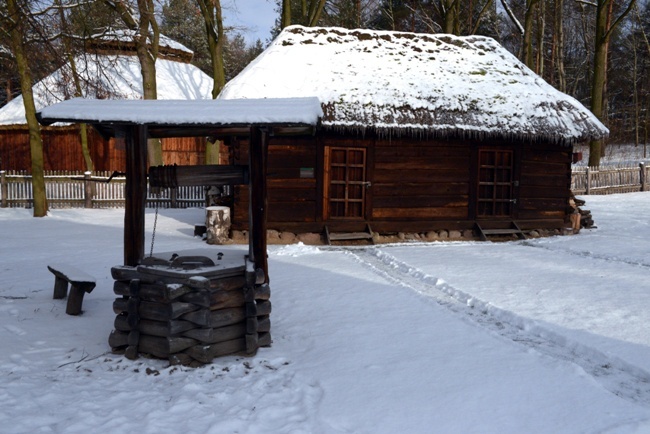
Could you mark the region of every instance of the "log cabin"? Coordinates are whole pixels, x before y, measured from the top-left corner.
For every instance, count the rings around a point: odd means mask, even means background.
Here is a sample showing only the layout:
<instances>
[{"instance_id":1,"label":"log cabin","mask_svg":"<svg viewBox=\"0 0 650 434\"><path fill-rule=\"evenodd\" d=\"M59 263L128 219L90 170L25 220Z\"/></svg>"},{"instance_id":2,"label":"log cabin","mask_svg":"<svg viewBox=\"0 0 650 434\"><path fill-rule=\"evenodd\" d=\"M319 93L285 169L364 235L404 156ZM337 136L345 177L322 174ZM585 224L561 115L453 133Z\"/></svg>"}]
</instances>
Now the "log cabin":
<instances>
[{"instance_id":1,"label":"log cabin","mask_svg":"<svg viewBox=\"0 0 650 434\"><path fill-rule=\"evenodd\" d=\"M554 89L495 41L487 37L442 35L292 26L283 30L267 49L222 90L219 99L297 97L316 96L321 102L324 114L320 127L312 137L277 136L268 138L268 227L280 231L328 233L362 231L385 233L445 230L558 229L564 225L570 192L572 145L606 136L609 130L578 101ZM246 186L235 188L233 229L246 229L248 208ZM248 141L234 138L228 142L230 164L240 164L248 159Z\"/></svg>"},{"instance_id":2,"label":"log cabin","mask_svg":"<svg viewBox=\"0 0 650 434\"><path fill-rule=\"evenodd\" d=\"M98 99L143 99L142 79L134 41L135 35L131 32L123 30L113 30L89 40L87 52L76 57L74 62L80 77L83 97ZM190 63L194 52L161 34L156 71L159 99L178 100L210 99L214 80ZM29 135L22 96L18 96L0 108L0 170L31 170ZM86 171L86 166L81 149L80 124L58 124L53 126L43 127L41 131L44 147L44 170L69 170ZM58 102L70 99L77 94L72 78L72 62L67 62L32 87L37 111ZM125 171L125 145L123 140L112 138L106 139L89 128L88 133L88 149L96 171ZM203 165L205 154L205 138L175 138L162 139L164 164Z\"/></svg>"}]
</instances>

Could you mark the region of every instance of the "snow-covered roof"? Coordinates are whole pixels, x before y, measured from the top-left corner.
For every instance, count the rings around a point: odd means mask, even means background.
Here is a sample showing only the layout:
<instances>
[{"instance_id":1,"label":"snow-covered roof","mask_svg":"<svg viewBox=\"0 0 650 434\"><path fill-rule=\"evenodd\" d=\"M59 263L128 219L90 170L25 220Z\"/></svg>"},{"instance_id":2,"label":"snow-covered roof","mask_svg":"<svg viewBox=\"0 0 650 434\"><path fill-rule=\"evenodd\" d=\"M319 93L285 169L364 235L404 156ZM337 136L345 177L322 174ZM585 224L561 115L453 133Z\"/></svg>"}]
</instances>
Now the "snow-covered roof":
<instances>
[{"instance_id":1,"label":"snow-covered roof","mask_svg":"<svg viewBox=\"0 0 650 434\"><path fill-rule=\"evenodd\" d=\"M359 130L373 129L381 133L406 133L442 136L513 138L569 143L607 136L608 130L594 115L575 99L554 89L490 37L474 36L465 37L366 30L350 30L339 28L311 28L292 26L286 28L260 56L224 87L219 99L317 96L324 106L323 127L342 130L354 129Z\"/></svg>"},{"instance_id":2,"label":"snow-covered roof","mask_svg":"<svg viewBox=\"0 0 650 434\"><path fill-rule=\"evenodd\" d=\"M100 54L129 54L136 55L137 51L136 41L139 37L139 32L128 29L115 29L109 28L99 34L93 35L87 42L87 50ZM171 39L164 35L159 34L157 58L183 62L187 63L191 62L194 52L178 42ZM147 40L148 45L152 43L152 34L149 34Z\"/></svg>"},{"instance_id":3,"label":"snow-covered roof","mask_svg":"<svg viewBox=\"0 0 650 434\"><path fill-rule=\"evenodd\" d=\"M65 101L42 109L37 116L44 123L81 121L87 123L137 124L163 125L170 126L245 125L286 124L316 125L323 113L318 98L285 98L226 100L96 100L77 98Z\"/></svg>"},{"instance_id":4,"label":"snow-covered roof","mask_svg":"<svg viewBox=\"0 0 650 434\"><path fill-rule=\"evenodd\" d=\"M96 41L99 40L107 42L114 42L133 43L138 34L135 30L127 29L109 29L105 32L91 36L91 39ZM184 52L190 54L194 54L193 51L180 43L164 35L160 34L159 37L159 47L163 47ZM148 39L152 39L150 35Z\"/></svg>"},{"instance_id":5,"label":"snow-covered roof","mask_svg":"<svg viewBox=\"0 0 650 434\"><path fill-rule=\"evenodd\" d=\"M78 56L75 61L78 71L82 77L83 96L87 98L104 99L143 99L143 94L140 64L136 56L101 55ZM189 64L160 59L156 63L158 99L193 100L211 98L213 79L196 67ZM34 97L37 111L52 104L71 98L75 95L75 91L70 64L66 64L49 76L37 83L33 88ZM25 113L22 95L0 108L0 125L25 124Z\"/></svg>"}]
</instances>

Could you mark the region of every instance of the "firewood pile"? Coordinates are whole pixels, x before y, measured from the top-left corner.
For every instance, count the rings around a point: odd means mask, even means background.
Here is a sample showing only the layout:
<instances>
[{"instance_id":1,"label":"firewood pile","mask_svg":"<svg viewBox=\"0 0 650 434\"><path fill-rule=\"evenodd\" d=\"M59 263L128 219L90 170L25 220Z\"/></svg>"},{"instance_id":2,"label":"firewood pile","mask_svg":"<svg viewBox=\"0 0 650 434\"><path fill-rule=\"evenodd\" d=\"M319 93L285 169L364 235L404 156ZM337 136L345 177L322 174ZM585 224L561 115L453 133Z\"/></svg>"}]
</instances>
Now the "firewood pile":
<instances>
[{"instance_id":1,"label":"firewood pile","mask_svg":"<svg viewBox=\"0 0 650 434\"><path fill-rule=\"evenodd\" d=\"M584 200L573 197L573 199L581 216L580 223L581 221L581 227L589 229L595 227L594 222L591 211L580 208L587 204Z\"/></svg>"},{"instance_id":2,"label":"firewood pile","mask_svg":"<svg viewBox=\"0 0 650 434\"><path fill-rule=\"evenodd\" d=\"M117 352L124 351L126 358L135 359L141 354L168 359L171 364L194 365L209 363L216 357L237 353L254 354L259 347L271 346L270 317L271 310L270 289L262 270L256 270L241 257L241 265L219 263L221 255L216 262L204 256L175 257L168 261L154 258L147 258L137 267L118 266L112 268L116 298L112 306L116 315L113 332L109 336L109 345Z\"/></svg>"}]
</instances>

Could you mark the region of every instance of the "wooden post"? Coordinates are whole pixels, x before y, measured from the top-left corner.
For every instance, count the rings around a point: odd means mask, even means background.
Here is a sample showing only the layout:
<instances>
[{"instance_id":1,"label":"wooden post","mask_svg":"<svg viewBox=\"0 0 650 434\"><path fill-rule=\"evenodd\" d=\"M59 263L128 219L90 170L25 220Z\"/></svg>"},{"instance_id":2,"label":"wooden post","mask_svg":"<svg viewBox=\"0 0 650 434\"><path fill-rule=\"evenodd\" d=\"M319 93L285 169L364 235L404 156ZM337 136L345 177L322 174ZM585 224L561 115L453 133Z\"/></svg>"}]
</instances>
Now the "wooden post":
<instances>
[{"instance_id":1,"label":"wooden post","mask_svg":"<svg viewBox=\"0 0 650 434\"><path fill-rule=\"evenodd\" d=\"M171 208L177 208L178 205L177 204L178 188L176 187L170 189L170 199L171 205L170 203Z\"/></svg>"},{"instance_id":2,"label":"wooden post","mask_svg":"<svg viewBox=\"0 0 650 434\"><path fill-rule=\"evenodd\" d=\"M639 163L640 173L640 191L645 191L646 173L644 161Z\"/></svg>"},{"instance_id":3,"label":"wooden post","mask_svg":"<svg viewBox=\"0 0 650 434\"><path fill-rule=\"evenodd\" d=\"M256 268L263 269L265 276L265 282L269 282L268 272L266 231L267 209L266 173L267 163L267 153L268 131L264 128L252 126L250 131L249 152L249 169L250 173L249 192L250 203L249 216L249 257L254 263Z\"/></svg>"},{"instance_id":4,"label":"wooden post","mask_svg":"<svg viewBox=\"0 0 650 434\"><path fill-rule=\"evenodd\" d=\"M91 172L87 171L84 174L84 194L85 208L93 208L92 200L93 202L93 191L91 177Z\"/></svg>"},{"instance_id":5,"label":"wooden post","mask_svg":"<svg viewBox=\"0 0 650 434\"><path fill-rule=\"evenodd\" d=\"M1 172L0 170L0 180L1 188L0 192L2 196L1 203L1 207L5 209L8 205L8 187L6 177L6 173L3 169Z\"/></svg>"},{"instance_id":6,"label":"wooden post","mask_svg":"<svg viewBox=\"0 0 650 434\"><path fill-rule=\"evenodd\" d=\"M125 203L124 250L124 265L135 266L144 258L145 208L147 189L147 142L148 130L145 125L126 128L126 170Z\"/></svg>"},{"instance_id":7,"label":"wooden post","mask_svg":"<svg viewBox=\"0 0 650 434\"><path fill-rule=\"evenodd\" d=\"M590 194L591 180L591 174L590 167L587 167L586 172L586 193L584 194L588 195Z\"/></svg>"}]
</instances>

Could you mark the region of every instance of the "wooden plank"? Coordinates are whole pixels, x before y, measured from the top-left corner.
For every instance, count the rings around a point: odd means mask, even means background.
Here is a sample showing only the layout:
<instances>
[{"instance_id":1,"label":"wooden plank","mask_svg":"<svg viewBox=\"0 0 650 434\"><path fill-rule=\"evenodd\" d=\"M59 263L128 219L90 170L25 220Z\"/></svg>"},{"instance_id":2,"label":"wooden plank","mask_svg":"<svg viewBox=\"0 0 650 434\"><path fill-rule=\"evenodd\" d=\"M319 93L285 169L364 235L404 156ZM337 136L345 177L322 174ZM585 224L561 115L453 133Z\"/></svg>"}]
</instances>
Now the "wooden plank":
<instances>
[{"instance_id":1,"label":"wooden plank","mask_svg":"<svg viewBox=\"0 0 650 434\"><path fill-rule=\"evenodd\" d=\"M138 295L145 300L157 302L169 302L195 290L187 285L154 283L141 282ZM132 293L129 282L121 281L115 281L114 283L113 290L116 295L129 296L137 295Z\"/></svg>"},{"instance_id":2,"label":"wooden plank","mask_svg":"<svg viewBox=\"0 0 650 434\"><path fill-rule=\"evenodd\" d=\"M373 219L391 218L398 219L415 219L428 218L451 219L464 219L468 218L468 214L467 207L451 207L429 208L381 208L375 207L373 210ZM376 222L373 222L373 226L376 227Z\"/></svg>"},{"instance_id":3,"label":"wooden plank","mask_svg":"<svg viewBox=\"0 0 650 434\"><path fill-rule=\"evenodd\" d=\"M469 191L469 184L466 179L464 182L456 182L452 183L448 182L442 183L422 182L418 183L412 182L396 182L386 183L374 182L372 186L373 193L375 198L380 197L385 197L396 196L400 197L419 196L436 196L459 195L468 195Z\"/></svg>"},{"instance_id":4,"label":"wooden plank","mask_svg":"<svg viewBox=\"0 0 650 434\"><path fill-rule=\"evenodd\" d=\"M240 275L245 271L245 265L225 267L219 264L212 266L207 266L189 270L185 270L178 268L146 266L148 267L138 267L138 271L143 278L148 279L159 280L160 277L164 277L166 282L170 278L178 278L184 281L188 281L192 277L201 276L210 279L210 280L235 276Z\"/></svg>"},{"instance_id":5,"label":"wooden plank","mask_svg":"<svg viewBox=\"0 0 650 434\"><path fill-rule=\"evenodd\" d=\"M439 183L437 182L448 183L466 182L469 178L469 167L464 171L450 170L446 169L434 171L423 169L408 170L408 172L400 171L376 171L374 175L374 182L381 183L388 183L411 182L423 183L427 182L432 183Z\"/></svg>"},{"instance_id":6,"label":"wooden plank","mask_svg":"<svg viewBox=\"0 0 650 434\"><path fill-rule=\"evenodd\" d=\"M152 187L162 187L167 188L179 186L233 185L237 185L246 184L248 180L248 167L240 165L204 165L182 166L175 165L171 166L158 166L149 168L149 182Z\"/></svg>"},{"instance_id":7,"label":"wooden plank","mask_svg":"<svg viewBox=\"0 0 650 434\"><path fill-rule=\"evenodd\" d=\"M331 241L356 240L363 239L372 239L372 234L365 232L352 232L350 233L329 233L329 237Z\"/></svg>"},{"instance_id":8,"label":"wooden plank","mask_svg":"<svg viewBox=\"0 0 650 434\"><path fill-rule=\"evenodd\" d=\"M145 209L147 178L146 172L147 168L147 126L141 125L126 129L126 158L125 212L124 223L124 265L133 266L137 265L144 256L145 224Z\"/></svg>"},{"instance_id":9,"label":"wooden plank","mask_svg":"<svg viewBox=\"0 0 650 434\"><path fill-rule=\"evenodd\" d=\"M243 351L246 349L246 338L241 338L209 345L196 345L185 350L185 354L187 354L194 359L203 363L210 363L214 358L231 354Z\"/></svg>"},{"instance_id":10,"label":"wooden plank","mask_svg":"<svg viewBox=\"0 0 650 434\"><path fill-rule=\"evenodd\" d=\"M277 222L286 221L302 221L307 222L316 220L316 202L269 202L268 220Z\"/></svg>"},{"instance_id":11,"label":"wooden plank","mask_svg":"<svg viewBox=\"0 0 650 434\"><path fill-rule=\"evenodd\" d=\"M138 314L143 318L159 321L166 321L178 318L187 313L197 311L199 307L190 303L177 302L167 303L160 303L145 301L140 301L138 309ZM127 312L129 299L122 298L120 299L116 299L113 304L113 309L116 314Z\"/></svg>"},{"instance_id":12,"label":"wooden plank","mask_svg":"<svg viewBox=\"0 0 650 434\"><path fill-rule=\"evenodd\" d=\"M429 196L422 195L420 196L390 196L386 197L376 196L373 204L375 208L420 208L443 207L467 207L469 199L468 195L455 195L451 196L447 195L443 196Z\"/></svg>"},{"instance_id":13,"label":"wooden plank","mask_svg":"<svg viewBox=\"0 0 650 434\"><path fill-rule=\"evenodd\" d=\"M242 307L236 307L212 311L205 309L198 310L190 313L185 314L180 318L201 326L215 328L231 325L242 321L246 318L245 309Z\"/></svg>"},{"instance_id":14,"label":"wooden plank","mask_svg":"<svg viewBox=\"0 0 650 434\"><path fill-rule=\"evenodd\" d=\"M232 325L218 328L197 328L184 332L183 335L185 336L207 344L212 344L231 340L243 337L246 333L246 321Z\"/></svg>"},{"instance_id":15,"label":"wooden plank","mask_svg":"<svg viewBox=\"0 0 650 434\"><path fill-rule=\"evenodd\" d=\"M153 355L160 358L166 358L175 353L180 352L197 344L198 342L193 339L185 337L160 337L144 335L141 335L138 344L138 348L139 352Z\"/></svg>"},{"instance_id":16,"label":"wooden plank","mask_svg":"<svg viewBox=\"0 0 650 434\"><path fill-rule=\"evenodd\" d=\"M142 333L154 336L168 337L179 334L196 327L196 325L188 321L179 320L157 321L141 319L137 326L138 330ZM116 330L127 332L133 330L126 315L117 315L114 324Z\"/></svg>"},{"instance_id":17,"label":"wooden plank","mask_svg":"<svg viewBox=\"0 0 650 434\"><path fill-rule=\"evenodd\" d=\"M268 211L266 178L267 170L268 132L264 129L253 126L250 131L250 153L249 158L250 180L249 194L250 204L249 226L250 230L249 243L249 259L254 262L254 266L263 270L266 277L266 281L268 281L267 244L266 238L267 232L267 215Z\"/></svg>"}]
</instances>

